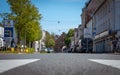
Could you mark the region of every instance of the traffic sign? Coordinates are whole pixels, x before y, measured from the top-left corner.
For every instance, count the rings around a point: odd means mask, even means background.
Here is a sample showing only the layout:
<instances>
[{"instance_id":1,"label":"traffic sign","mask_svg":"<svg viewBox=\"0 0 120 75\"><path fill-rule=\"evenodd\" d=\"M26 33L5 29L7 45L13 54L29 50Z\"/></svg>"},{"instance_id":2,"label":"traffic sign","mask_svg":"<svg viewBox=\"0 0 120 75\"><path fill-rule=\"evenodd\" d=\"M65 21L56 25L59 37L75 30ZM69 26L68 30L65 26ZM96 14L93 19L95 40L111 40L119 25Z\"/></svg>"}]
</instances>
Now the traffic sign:
<instances>
[{"instance_id":1,"label":"traffic sign","mask_svg":"<svg viewBox=\"0 0 120 75\"><path fill-rule=\"evenodd\" d=\"M84 38L92 38L92 30L89 28L84 28Z\"/></svg>"},{"instance_id":2,"label":"traffic sign","mask_svg":"<svg viewBox=\"0 0 120 75\"><path fill-rule=\"evenodd\" d=\"M4 37L13 37L13 28L4 28Z\"/></svg>"},{"instance_id":3,"label":"traffic sign","mask_svg":"<svg viewBox=\"0 0 120 75\"><path fill-rule=\"evenodd\" d=\"M13 24L14 26L13 21L14 20L5 19L4 23L5 21L4 27L14 27Z\"/></svg>"}]
</instances>

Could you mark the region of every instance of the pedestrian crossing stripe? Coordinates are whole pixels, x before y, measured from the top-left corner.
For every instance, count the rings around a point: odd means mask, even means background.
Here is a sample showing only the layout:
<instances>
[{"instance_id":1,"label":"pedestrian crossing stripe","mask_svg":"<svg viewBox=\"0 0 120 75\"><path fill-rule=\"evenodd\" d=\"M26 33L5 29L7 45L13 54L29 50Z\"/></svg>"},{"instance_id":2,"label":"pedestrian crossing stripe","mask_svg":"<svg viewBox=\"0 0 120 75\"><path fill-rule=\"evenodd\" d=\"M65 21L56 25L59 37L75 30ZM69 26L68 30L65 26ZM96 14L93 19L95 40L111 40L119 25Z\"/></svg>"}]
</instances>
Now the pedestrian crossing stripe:
<instances>
[{"instance_id":1,"label":"pedestrian crossing stripe","mask_svg":"<svg viewBox=\"0 0 120 75\"><path fill-rule=\"evenodd\" d=\"M18 67L31 63L35 62L41 59L11 59L9 60L0 60L0 73L13 69L17 67Z\"/></svg>"},{"instance_id":2,"label":"pedestrian crossing stripe","mask_svg":"<svg viewBox=\"0 0 120 75\"><path fill-rule=\"evenodd\" d=\"M94 62L105 65L109 66L120 69L120 60L114 60L102 59L87 59L90 61Z\"/></svg>"}]
</instances>

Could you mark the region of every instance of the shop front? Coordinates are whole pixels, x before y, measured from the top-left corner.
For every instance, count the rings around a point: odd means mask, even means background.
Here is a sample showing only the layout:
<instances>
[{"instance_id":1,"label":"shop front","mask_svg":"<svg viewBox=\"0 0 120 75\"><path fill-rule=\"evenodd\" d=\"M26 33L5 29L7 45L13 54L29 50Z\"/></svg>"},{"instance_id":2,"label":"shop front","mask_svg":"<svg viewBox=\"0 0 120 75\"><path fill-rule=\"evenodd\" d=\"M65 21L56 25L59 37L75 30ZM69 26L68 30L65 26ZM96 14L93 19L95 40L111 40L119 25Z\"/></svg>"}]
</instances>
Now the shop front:
<instances>
[{"instance_id":1,"label":"shop front","mask_svg":"<svg viewBox=\"0 0 120 75\"><path fill-rule=\"evenodd\" d=\"M94 49L93 48L94 52L99 53L101 53L112 52L112 37L113 36L109 35L109 31L106 31L100 34L95 36L93 45L94 45L93 47Z\"/></svg>"}]
</instances>

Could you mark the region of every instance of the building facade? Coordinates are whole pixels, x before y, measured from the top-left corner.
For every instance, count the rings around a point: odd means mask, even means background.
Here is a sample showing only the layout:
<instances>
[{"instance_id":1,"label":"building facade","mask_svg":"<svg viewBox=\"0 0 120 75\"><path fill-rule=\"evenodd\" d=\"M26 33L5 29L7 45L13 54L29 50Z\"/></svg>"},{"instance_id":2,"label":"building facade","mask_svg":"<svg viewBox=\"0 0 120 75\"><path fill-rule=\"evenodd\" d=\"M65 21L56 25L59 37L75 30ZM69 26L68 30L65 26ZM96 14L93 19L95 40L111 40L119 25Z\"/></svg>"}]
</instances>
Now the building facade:
<instances>
[{"instance_id":1,"label":"building facade","mask_svg":"<svg viewBox=\"0 0 120 75\"><path fill-rule=\"evenodd\" d=\"M84 29L84 38L93 38L92 29L92 18L86 25Z\"/></svg>"},{"instance_id":2,"label":"building facade","mask_svg":"<svg viewBox=\"0 0 120 75\"><path fill-rule=\"evenodd\" d=\"M94 28L92 29L96 29L96 35L94 37L94 51L97 52L104 52L111 51L111 48L112 44L110 44L112 36L109 35L109 30L111 30L112 29L113 31L112 26L113 26L115 25L111 23L113 23L113 18L114 14L113 16L113 11L111 7L113 7L113 3L112 5L113 2L112 3L108 1L112 1L113 0L105 0L105 2L104 0L102 4L101 2L101 4L96 10L93 16L93 24Z\"/></svg>"},{"instance_id":3,"label":"building facade","mask_svg":"<svg viewBox=\"0 0 120 75\"><path fill-rule=\"evenodd\" d=\"M86 4L86 5L83 9L81 17L82 17L82 25L85 26L86 29L88 26L88 25L92 25L92 37L94 41L93 50L95 52L112 52L113 48L112 50L112 41L115 37L119 37L120 35L120 20L119 22L120 18L120 0L89 0Z\"/></svg>"},{"instance_id":4,"label":"building facade","mask_svg":"<svg viewBox=\"0 0 120 75\"><path fill-rule=\"evenodd\" d=\"M84 26L83 25L79 25L78 28L78 36L79 40L83 38L84 36Z\"/></svg>"},{"instance_id":5,"label":"building facade","mask_svg":"<svg viewBox=\"0 0 120 75\"><path fill-rule=\"evenodd\" d=\"M78 28L75 28L74 31L74 45L77 46L79 41L78 34Z\"/></svg>"},{"instance_id":6,"label":"building facade","mask_svg":"<svg viewBox=\"0 0 120 75\"><path fill-rule=\"evenodd\" d=\"M120 35L119 33L120 29L120 21L117 20L120 19L120 0L104 0L99 7L95 12L93 16L93 25L95 28L93 29L96 29L96 34L94 38L94 43L95 47L94 45L94 50L97 52L112 52L113 48L112 50L112 41L115 37L119 37Z\"/></svg>"}]
</instances>

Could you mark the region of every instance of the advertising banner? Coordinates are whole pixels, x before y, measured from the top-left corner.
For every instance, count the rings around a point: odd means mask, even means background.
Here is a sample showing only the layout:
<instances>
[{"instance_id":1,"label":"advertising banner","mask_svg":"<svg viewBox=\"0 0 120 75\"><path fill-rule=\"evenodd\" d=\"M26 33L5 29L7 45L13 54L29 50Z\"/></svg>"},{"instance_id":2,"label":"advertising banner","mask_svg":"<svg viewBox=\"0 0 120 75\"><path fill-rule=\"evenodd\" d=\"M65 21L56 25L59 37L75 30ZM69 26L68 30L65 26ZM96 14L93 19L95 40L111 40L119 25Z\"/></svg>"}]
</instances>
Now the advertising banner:
<instances>
[{"instance_id":1,"label":"advertising banner","mask_svg":"<svg viewBox=\"0 0 120 75\"><path fill-rule=\"evenodd\" d=\"M91 29L87 28L84 28L84 38L92 38Z\"/></svg>"},{"instance_id":2,"label":"advertising banner","mask_svg":"<svg viewBox=\"0 0 120 75\"><path fill-rule=\"evenodd\" d=\"M13 37L13 28L4 28L4 37Z\"/></svg>"}]
</instances>

